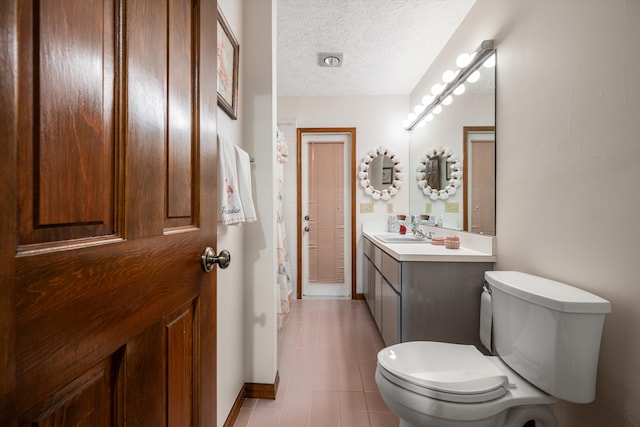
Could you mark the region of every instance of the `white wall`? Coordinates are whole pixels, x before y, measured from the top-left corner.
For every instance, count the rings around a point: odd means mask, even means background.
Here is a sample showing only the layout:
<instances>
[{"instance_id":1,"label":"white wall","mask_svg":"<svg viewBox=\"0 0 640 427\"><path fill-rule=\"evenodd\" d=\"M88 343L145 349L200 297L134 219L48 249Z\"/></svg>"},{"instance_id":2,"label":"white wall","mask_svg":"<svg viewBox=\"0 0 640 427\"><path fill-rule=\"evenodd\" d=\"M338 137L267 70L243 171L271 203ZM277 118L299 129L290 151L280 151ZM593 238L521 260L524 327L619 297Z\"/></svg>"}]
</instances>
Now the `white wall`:
<instances>
[{"instance_id":1,"label":"white wall","mask_svg":"<svg viewBox=\"0 0 640 427\"><path fill-rule=\"evenodd\" d=\"M558 402L556 409L560 426L640 426L640 291L638 273L640 229L637 218L640 207L640 142L638 122L640 115L640 4L637 0L534 1L479 0L412 95L414 103L454 62L458 53L475 49L482 39L495 39L498 52L497 91L497 268L518 270L566 282L590 291L612 301L613 312L606 318L600 355L596 401L588 406Z\"/></svg>"},{"instance_id":2,"label":"white wall","mask_svg":"<svg viewBox=\"0 0 640 427\"><path fill-rule=\"evenodd\" d=\"M218 224L217 243L217 250L228 249L232 257L231 265L225 270L217 268L217 397L217 425L223 425L234 402L245 381L243 359L237 355L244 354L244 299L245 291L243 266L245 262L243 237L245 225L226 226ZM218 106L217 122L218 132L221 137L246 149L242 126L244 117L240 109L237 120L233 120ZM219 5L241 47L244 47L242 14L245 3L235 0L218 0ZM242 81L245 73L241 66L239 81L239 100L244 93L244 85Z\"/></svg>"},{"instance_id":3,"label":"white wall","mask_svg":"<svg viewBox=\"0 0 640 427\"><path fill-rule=\"evenodd\" d=\"M396 96L356 96L334 97L278 97L278 121L289 123L296 122L298 128L321 127L356 127L356 160L358 164L365 153L381 145L388 147L397 155L407 171L409 159L408 141L409 135L401 126L409 107L407 95ZM387 202L381 200L375 201L365 194L358 181L356 187L356 236L357 250L356 271L356 293L362 293L361 268L362 263L360 246L362 225L378 227L382 230L386 230ZM297 196L296 175L296 134L288 127L283 127L289 150L290 161L285 166L285 203L286 231L292 260L296 259L297 253L296 230L296 200ZM411 174L405 171L405 182L398 194L389 199L396 213L408 214L409 204L409 189ZM360 203L374 202L374 213L359 213ZM293 283L297 281L297 271L293 271ZM295 263L291 266L296 269Z\"/></svg>"},{"instance_id":4,"label":"white wall","mask_svg":"<svg viewBox=\"0 0 640 427\"><path fill-rule=\"evenodd\" d=\"M217 251L224 249L230 250L232 258L231 266L225 270L217 269L217 344L217 425L223 425L244 383L274 384L277 366L276 359L275 265L273 261L275 252L273 162L273 131L275 124L275 98L272 94L275 89L274 69L275 43L271 37L273 26L272 1L254 0L217 0L240 45L239 106L236 120L232 120L222 109L218 108L218 133L224 138L240 146L257 160L252 167L252 184L258 219L257 223L227 226L218 225Z\"/></svg>"},{"instance_id":5,"label":"white wall","mask_svg":"<svg viewBox=\"0 0 640 427\"><path fill-rule=\"evenodd\" d=\"M276 1L254 0L244 0L244 33L245 41L241 67L245 73L243 80L245 92L242 99L244 137L247 150L255 160L252 170L254 199L258 221L247 225L244 236L245 262L241 267L245 272L245 324L244 331L245 345L243 354L235 354L237 358L244 357L245 383L274 384L277 371L277 322L276 311L278 299L276 289L276 180L275 176L276 76Z\"/></svg>"}]
</instances>

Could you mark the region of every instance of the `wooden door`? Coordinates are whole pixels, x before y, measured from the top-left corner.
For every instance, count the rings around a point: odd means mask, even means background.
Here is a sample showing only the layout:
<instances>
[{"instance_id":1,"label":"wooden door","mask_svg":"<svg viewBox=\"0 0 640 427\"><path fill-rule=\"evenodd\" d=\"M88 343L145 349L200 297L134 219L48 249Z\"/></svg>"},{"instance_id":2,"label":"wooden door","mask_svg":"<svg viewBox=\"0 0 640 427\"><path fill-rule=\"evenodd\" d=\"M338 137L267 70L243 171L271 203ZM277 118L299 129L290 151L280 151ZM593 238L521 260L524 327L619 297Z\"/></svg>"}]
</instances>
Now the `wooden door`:
<instances>
[{"instance_id":1,"label":"wooden door","mask_svg":"<svg viewBox=\"0 0 640 427\"><path fill-rule=\"evenodd\" d=\"M216 382L215 337L216 275L202 273L199 255L207 245L215 247L216 134L216 0L8 0L0 2L0 133L3 145L0 160L0 252L0 425L37 426L211 426L215 424Z\"/></svg>"},{"instance_id":2,"label":"wooden door","mask_svg":"<svg viewBox=\"0 0 640 427\"><path fill-rule=\"evenodd\" d=\"M435 157L428 160L426 170L426 179L427 185L437 192L441 189L440 182L440 157Z\"/></svg>"}]
</instances>

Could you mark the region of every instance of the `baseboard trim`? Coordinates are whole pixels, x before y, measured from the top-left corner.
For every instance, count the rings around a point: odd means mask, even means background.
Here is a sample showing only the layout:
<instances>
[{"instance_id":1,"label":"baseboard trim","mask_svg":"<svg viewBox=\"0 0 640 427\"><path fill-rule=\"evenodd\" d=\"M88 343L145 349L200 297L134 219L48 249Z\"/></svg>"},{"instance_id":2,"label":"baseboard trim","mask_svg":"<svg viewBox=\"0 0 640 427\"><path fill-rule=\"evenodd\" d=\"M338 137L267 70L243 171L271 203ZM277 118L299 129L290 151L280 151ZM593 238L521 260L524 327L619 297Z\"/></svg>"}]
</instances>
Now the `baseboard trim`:
<instances>
[{"instance_id":1,"label":"baseboard trim","mask_svg":"<svg viewBox=\"0 0 640 427\"><path fill-rule=\"evenodd\" d=\"M277 391L279 384L279 374L277 371L274 384L246 383L242 386L223 425L223 427L232 427L237 419L246 398L252 398L276 400Z\"/></svg>"},{"instance_id":2,"label":"baseboard trim","mask_svg":"<svg viewBox=\"0 0 640 427\"><path fill-rule=\"evenodd\" d=\"M364 300L365 298L363 293L356 293L354 299L357 300Z\"/></svg>"},{"instance_id":3,"label":"baseboard trim","mask_svg":"<svg viewBox=\"0 0 640 427\"><path fill-rule=\"evenodd\" d=\"M247 386L243 385L240 390L228 415L222 427L232 427L237 419L244 402L246 395L246 387Z\"/></svg>"},{"instance_id":4,"label":"baseboard trim","mask_svg":"<svg viewBox=\"0 0 640 427\"><path fill-rule=\"evenodd\" d=\"M272 400L276 399L277 390L279 385L279 374L277 371L275 380L273 384L249 383L245 383L246 394L244 395L248 398L268 399Z\"/></svg>"}]
</instances>

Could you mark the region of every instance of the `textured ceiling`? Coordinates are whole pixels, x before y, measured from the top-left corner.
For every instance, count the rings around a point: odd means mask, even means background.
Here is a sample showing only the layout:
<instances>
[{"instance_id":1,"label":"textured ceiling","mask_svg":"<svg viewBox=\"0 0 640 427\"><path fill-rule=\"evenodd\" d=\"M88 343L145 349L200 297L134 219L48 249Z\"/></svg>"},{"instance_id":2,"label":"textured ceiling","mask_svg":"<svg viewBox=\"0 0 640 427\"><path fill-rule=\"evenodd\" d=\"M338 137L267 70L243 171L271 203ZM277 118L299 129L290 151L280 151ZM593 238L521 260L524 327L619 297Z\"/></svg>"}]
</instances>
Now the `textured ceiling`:
<instances>
[{"instance_id":1,"label":"textured ceiling","mask_svg":"<svg viewBox=\"0 0 640 427\"><path fill-rule=\"evenodd\" d=\"M475 0L277 0L277 66L278 96L367 95L409 94L471 8ZM343 66L337 68L326 68L317 66L317 55L321 52L344 52Z\"/></svg>"}]
</instances>

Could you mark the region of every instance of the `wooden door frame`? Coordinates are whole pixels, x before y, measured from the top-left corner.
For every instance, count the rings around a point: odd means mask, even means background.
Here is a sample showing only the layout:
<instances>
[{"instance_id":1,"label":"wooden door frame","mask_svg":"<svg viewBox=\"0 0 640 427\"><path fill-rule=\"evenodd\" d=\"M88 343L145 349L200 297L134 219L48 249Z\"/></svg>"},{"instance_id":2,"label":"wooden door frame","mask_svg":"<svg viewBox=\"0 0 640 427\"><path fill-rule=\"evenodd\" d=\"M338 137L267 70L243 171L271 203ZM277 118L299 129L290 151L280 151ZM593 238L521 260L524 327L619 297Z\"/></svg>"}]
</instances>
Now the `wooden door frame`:
<instances>
[{"instance_id":1,"label":"wooden door frame","mask_svg":"<svg viewBox=\"0 0 640 427\"><path fill-rule=\"evenodd\" d=\"M356 257L355 234L356 223L355 206L355 186L356 166L355 162L356 156L356 127L350 127L348 128L297 128L297 231L297 300L302 298L302 227L302 152L302 140L303 134L314 133L325 134L338 133L350 135L351 141L350 163L351 167L350 173L351 181L350 189L351 209L351 299L356 299L356 276L355 261Z\"/></svg>"},{"instance_id":2,"label":"wooden door frame","mask_svg":"<svg viewBox=\"0 0 640 427\"><path fill-rule=\"evenodd\" d=\"M463 126L463 175L462 179L463 191L463 231L468 231L469 224L468 223L468 209L469 209L467 201L468 197L468 185L469 159L467 157L467 152L470 144L469 137L469 133L480 132L494 132L494 145L495 143L495 134L496 126Z\"/></svg>"}]
</instances>

